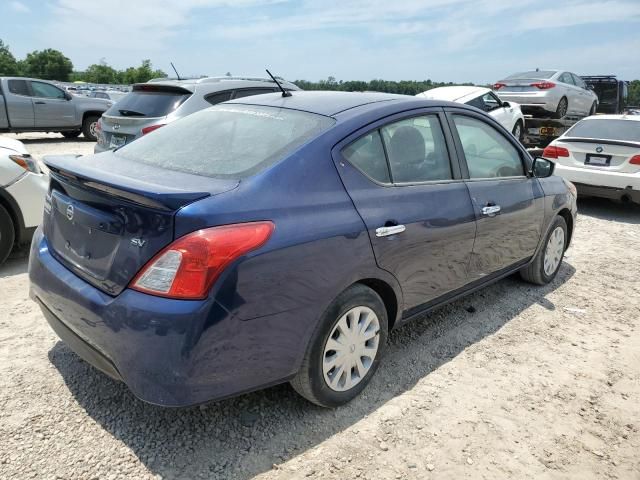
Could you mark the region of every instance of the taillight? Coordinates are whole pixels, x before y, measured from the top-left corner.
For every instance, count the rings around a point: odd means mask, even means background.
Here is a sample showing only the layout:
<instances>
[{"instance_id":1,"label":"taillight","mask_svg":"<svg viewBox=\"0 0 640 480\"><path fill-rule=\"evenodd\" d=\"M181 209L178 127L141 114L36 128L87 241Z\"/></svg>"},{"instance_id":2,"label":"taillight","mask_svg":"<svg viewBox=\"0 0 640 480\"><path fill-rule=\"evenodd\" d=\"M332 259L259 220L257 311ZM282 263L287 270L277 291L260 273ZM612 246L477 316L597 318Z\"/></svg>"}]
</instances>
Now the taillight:
<instances>
[{"instance_id":1,"label":"taillight","mask_svg":"<svg viewBox=\"0 0 640 480\"><path fill-rule=\"evenodd\" d=\"M556 159L559 157L569 157L569 152L567 148L561 147L552 146L550 145L545 148L542 155L545 158L549 158Z\"/></svg>"},{"instance_id":2,"label":"taillight","mask_svg":"<svg viewBox=\"0 0 640 480\"><path fill-rule=\"evenodd\" d=\"M9 158L15 163L21 167L28 171L36 174L40 173L40 169L36 160L31 157L31 156L27 154L25 155L9 155Z\"/></svg>"},{"instance_id":3,"label":"taillight","mask_svg":"<svg viewBox=\"0 0 640 480\"><path fill-rule=\"evenodd\" d=\"M556 84L552 82L538 82L530 84L530 86L543 90L554 88Z\"/></svg>"},{"instance_id":4,"label":"taillight","mask_svg":"<svg viewBox=\"0 0 640 480\"><path fill-rule=\"evenodd\" d=\"M96 132L100 132L102 131L101 118L96 122L96 124L95 128Z\"/></svg>"},{"instance_id":5,"label":"taillight","mask_svg":"<svg viewBox=\"0 0 640 480\"><path fill-rule=\"evenodd\" d=\"M640 155L635 155L630 159L629 163L635 165L640 165Z\"/></svg>"},{"instance_id":6,"label":"taillight","mask_svg":"<svg viewBox=\"0 0 640 480\"><path fill-rule=\"evenodd\" d=\"M506 86L506 84L502 83L495 83L492 88L494 89L492 90L498 90Z\"/></svg>"},{"instance_id":7,"label":"taillight","mask_svg":"<svg viewBox=\"0 0 640 480\"><path fill-rule=\"evenodd\" d=\"M241 256L264 245L270 237L275 227L272 222L262 221L207 228L191 233L176 240L151 259L131 282L131 288L137 291L170 298L195 300L205 298L213 284L228 265Z\"/></svg>"},{"instance_id":8,"label":"taillight","mask_svg":"<svg viewBox=\"0 0 640 480\"><path fill-rule=\"evenodd\" d=\"M163 124L157 124L149 126L142 128L141 132L143 136L144 135L145 135L165 125Z\"/></svg>"}]
</instances>

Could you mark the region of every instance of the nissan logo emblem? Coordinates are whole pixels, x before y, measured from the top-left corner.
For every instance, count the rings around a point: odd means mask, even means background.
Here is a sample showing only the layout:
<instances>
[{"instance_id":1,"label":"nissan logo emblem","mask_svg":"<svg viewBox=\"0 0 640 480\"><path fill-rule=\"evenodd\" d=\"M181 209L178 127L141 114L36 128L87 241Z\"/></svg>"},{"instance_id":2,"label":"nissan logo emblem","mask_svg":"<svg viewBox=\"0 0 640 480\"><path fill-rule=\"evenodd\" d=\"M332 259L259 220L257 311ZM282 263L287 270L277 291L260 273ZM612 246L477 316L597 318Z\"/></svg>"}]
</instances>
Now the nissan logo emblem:
<instances>
[{"instance_id":1,"label":"nissan logo emblem","mask_svg":"<svg viewBox=\"0 0 640 480\"><path fill-rule=\"evenodd\" d=\"M71 221L73 219L74 215L74 209L73 205L68 205L67 209L66 210L66 215L67 219Z\"/></svg>"},{"instance_id":2,"label":"nissan logo emblem","mask_svg":"<svg viewBox=\"0 0 640 480\"><path fill-rule=\"evenodd\" d=\"M114 124L113 127L114 130L119 130L120 126L120 124Z\"/></svg>"},{"instance_id":3,"label":"nissan logo emblem","mask_svg":"<svg viewBox=\"0 0 640 480\"><path fill-rule=\"evenodd\" d=\"M596 148L596 152L599 153L603 152L603 147L601 146L597 146Z\"/></svg>"}]
</instances>

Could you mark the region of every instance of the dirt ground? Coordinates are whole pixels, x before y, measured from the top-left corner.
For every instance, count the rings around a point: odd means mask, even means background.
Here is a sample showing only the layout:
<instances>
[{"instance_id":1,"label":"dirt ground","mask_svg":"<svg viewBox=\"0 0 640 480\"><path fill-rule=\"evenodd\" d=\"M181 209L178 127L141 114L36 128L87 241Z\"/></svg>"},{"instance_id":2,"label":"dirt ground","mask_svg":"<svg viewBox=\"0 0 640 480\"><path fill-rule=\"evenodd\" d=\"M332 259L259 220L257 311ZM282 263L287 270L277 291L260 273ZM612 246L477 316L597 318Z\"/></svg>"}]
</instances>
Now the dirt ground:
<instances>
[{"instance_id":1,"label":"dirt ground","mask_svg":"<svg viewBox=\"0 0 640 480\"><path fill-rule=\"evenodd\" d=\"M365 394L343 408L331 411L316 407L299 398L287 384L200 408L162 409L137 401L127 389L87 365L54 336L37 307L28 298L27 258L18 251L0 270L0 478L92 478L346 479L513 478L640 479L640 209L598 200L582 200L573 244L554 283L540 289L512 277L445 307L391 334L387 356ZM81 141L54 140L55 135L27 141L28 147L36 157L47 153L90 152L93 144Z\"/></svg>"}]
</instances>

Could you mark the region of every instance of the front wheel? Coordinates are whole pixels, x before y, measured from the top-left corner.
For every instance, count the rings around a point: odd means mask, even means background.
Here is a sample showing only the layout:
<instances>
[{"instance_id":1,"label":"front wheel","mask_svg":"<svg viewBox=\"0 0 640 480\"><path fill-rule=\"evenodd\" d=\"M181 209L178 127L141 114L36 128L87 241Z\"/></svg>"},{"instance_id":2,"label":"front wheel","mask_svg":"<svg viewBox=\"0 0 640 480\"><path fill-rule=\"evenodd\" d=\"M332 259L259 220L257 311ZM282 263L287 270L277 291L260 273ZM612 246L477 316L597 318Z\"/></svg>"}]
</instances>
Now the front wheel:
<instances>
[{"instance_id":1,"label":"front wheel","mask_svg":"<svg viewBox=\"0 0 640 480\"><path fill-rule=\"evenodd\" d=\"M597 110L597 104L598 103L594 102L591 107L591 108L589 112L589 116L595 115Z\"/></svg>"},{"instance_id":2,"label":"front wheel","mask_svg":"<svg viewBox=\"0 0 640 480\"><path fill-rule=\"evenodd\" d=\"M557 216L554 221L545 239L543 244L531 263L520 271L521 277L528 282L540 285L546 284L552 281L556 276L562 262L566 248L568 238L566 221L561 216Z\"/></svg>"},{"instance_id":3,"label":"front wheel","mask_svg":"<svg viewBox=\"0 0 640 480\"><path fill-rule=\"evenodd\" d=\"M522 142L524 135L524 131L522 123L519 119L513 128L512 132L513 136L519 140L521 142Z\"/></svg>"},{"instance_id":4,"label":"front wheel","mask_svg":"<svg viewBox=\"0 0 640 480\"><path fill-rule=\"evenodd\" d=\"M357 396L366 386L377 369L386 344L388 323L386 310L383 302L377 293L364 285L356 284L344 291L335 299L322 316L311 340L299 371L291 384L297 392L311 402L324 407L335 407L345 404Z\"/></svg>"},{"instance_id":5,"label":"front wheel","mask_svg":"<svg viewBox=\"0 0 640 480\"><path fill-rule=\"evenodd\" d=\"M97 123L100 117L98 116L90 115L84 118L82 129L82 132L85 138L90 141L97 141Z\"/></svg>"}]
</instances>

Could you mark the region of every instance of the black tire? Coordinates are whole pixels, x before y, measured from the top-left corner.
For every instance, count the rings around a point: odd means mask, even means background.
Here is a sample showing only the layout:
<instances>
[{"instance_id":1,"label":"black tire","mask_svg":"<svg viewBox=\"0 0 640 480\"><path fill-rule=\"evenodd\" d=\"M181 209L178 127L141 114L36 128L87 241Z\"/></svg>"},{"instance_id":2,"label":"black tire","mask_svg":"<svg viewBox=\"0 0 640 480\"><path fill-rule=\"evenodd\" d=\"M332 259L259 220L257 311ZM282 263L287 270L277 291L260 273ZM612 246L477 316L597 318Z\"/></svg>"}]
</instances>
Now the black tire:
<instances>
[{"instance_id":1,"label":"black tire","mask_svg":"<svg viewBox=\"0 0 640 480\"><path fill-rule=\"evenodd\" d=\"M520 142L522 142L524 138L524 126L521 120L518 120L514 126L512 133ZM518 131L519 128L519 133Z\"/></svg>"},{"instance_id":2,"label":"black tire","mask_svg":"<svg viewBox=\"0 0 640 480\"><path fill-rule=\"evenodd\" d=\"M0 264L4 263L4 262L12 250L15 242L15 230L12 218L4 207L0 204Z\"/></svg>"},{"instance_id":3,"label":"black tire","mask_svg":"<svg viewBox=\"0 0 640 480\"><path fill-rule=\"evenodd\" d=\"M82 132L82 130L77 130L73 131L68 131L60 132L65 138L70 139L77 138Z\"/></svg>"},{"instance_id":4,"label":"black tire","mask_svg":"<svg viewBox=\"0 0 640 480\"><path fill-rule=\"evenodd\" d=\"M554 118L558 119L562 119L563 118L567 115L568 107L568 100L566 97L562 97L558 104L558 105L554 114Z\"/></svg>"},{"instance_id":5,"label":"black tire","mask_svg":"<svg viewBox=\"0 0 640 480\"><path fill-rule=\"evenodd\" d=\"M95 115L89 115L84 118L82 129L82 132L86 140L93 141L97 141L97 136L95 133L95 125L100 117Z\"/></svg>"},{"instance_id":6,"label":"black tire","mask_svg":"<svg viewBox=\"0 0 640 480\"><path fill-rule=\"evenodd\" d=\"M388 322L386 308L380 296L373 290L361 284L355 284L340 294L325 311L317 326L308 346L301 368L291 383L294 389L302 396L311 402L323 407L332 408L345 404L361 393L377 370L380 360L384 353L388 334ZM349 310L359 306L365 306L371 309L377 315L379 326L378 349L367 373L351 389L344 391L337 391L329 387L324 377L323 366L325 345L338 322Z\"/></svg>"},{"instance_id":7,"label":"black tire","mask_svg":"<svg viewBox=\"0 0 640 480\"><path fill-rule=\"evenodd\" d=\"M561 216L557 216L554 220L539 250L531 263L526 267L520 270L520 274L523 279L528 282L539 285L545 285L552 281L555 277L562 263L568 240L567 231L568 231L566 221ZM545 258L547 251L547 247L551 237L558 228L562 229L564 237L564 243L557 267L551 272L547 273L544 266Z\"/></svg>"},{"instance_id":8,"label":"black tire","mask_svg":"<svg viewBox=\"0 0 640 480\"><path fill-rule=\"evenodd\" d=\"M589 112L589 116L595 115L597 110L597 102L594 102Z\"/></svg>"}]
</instances>

